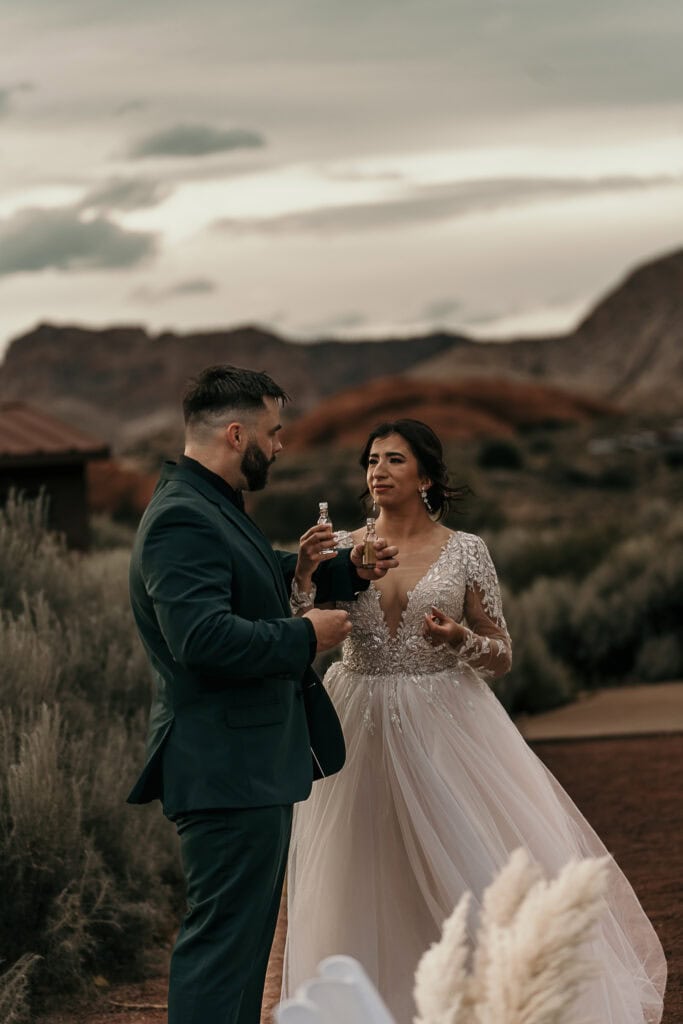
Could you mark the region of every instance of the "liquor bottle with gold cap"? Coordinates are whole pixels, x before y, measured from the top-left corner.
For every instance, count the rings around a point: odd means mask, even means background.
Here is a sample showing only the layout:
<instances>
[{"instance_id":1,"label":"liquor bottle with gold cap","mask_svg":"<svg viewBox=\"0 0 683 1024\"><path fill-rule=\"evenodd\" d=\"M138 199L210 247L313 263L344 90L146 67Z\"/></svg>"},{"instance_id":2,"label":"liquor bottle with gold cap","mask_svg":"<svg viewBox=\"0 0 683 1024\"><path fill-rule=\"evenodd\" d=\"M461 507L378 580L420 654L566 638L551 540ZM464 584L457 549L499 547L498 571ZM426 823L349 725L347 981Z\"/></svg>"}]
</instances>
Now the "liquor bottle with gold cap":
<instances>
[{"instance_id":1,"label":"liquor bottle with gold cap","mask_svg":"<svg viewBox=\"0 0 683 1024\"><path fill-rule=\"evenodd\" d=\"M367 569L375 568L377 561L375 542L377 538L375 526L375 519L369 516L366 521L366 531L363 541L362 564L362 568Z\"/></svg>"},{"instance_id":2,"label":"liquor bottle with gold cap","mask_svg":"<svg viewBox=\"0 0 683 1024\"><path fill-rule=\"evenodd\" d=\"M319 502L319 516L317 521L318 525L329 525L332 529L332 523L329 516L329 508L327 502ZM336 547L322 549L322 554L336 553Z\"/></svg>"}]
</instances>

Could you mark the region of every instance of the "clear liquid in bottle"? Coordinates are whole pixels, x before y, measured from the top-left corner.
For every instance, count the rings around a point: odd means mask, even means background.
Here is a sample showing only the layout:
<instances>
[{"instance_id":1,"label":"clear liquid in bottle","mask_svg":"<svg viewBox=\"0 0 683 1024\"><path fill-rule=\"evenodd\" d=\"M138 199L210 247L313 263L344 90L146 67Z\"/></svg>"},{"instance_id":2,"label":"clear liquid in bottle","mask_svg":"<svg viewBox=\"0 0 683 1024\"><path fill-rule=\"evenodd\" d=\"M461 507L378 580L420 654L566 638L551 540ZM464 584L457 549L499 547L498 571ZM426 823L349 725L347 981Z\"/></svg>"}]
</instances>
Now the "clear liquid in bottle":
<instances>
[{"instance_id":1,"label":"clear liquid in bottle","mask_svg":"<svg viewBox=\"0 0 683 1024\"><path fill-rule=\"evenodd\" d=\"M332 528L332 523L329 516L328 502L319 502L319 516L317 521L318 525L328 525ZM330 548L326 548L322 550L322 554L336 553L336 547L332 547Z\"/></svg>"}]
</instances>

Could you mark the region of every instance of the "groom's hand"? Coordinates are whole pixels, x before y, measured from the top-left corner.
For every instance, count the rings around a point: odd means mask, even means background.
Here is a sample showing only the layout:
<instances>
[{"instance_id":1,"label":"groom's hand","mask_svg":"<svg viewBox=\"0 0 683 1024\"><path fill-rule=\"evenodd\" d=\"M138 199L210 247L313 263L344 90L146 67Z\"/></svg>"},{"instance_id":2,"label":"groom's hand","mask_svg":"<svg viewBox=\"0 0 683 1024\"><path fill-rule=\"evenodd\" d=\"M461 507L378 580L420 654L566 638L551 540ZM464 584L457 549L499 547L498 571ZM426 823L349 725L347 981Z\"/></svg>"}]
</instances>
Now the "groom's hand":
<instances>
[{"instance_id":1,"label":"groom's hand","mask_svg":"<svg viewBox=\"0 0 683 1024\"><path fill-rule=\"evenodd\" d=\"M318 653L331 649L343 641L351 632L351 621L347 612L342 610L325 610L313 608L303 616L311 621L316 635Z\"/></svg>"},{"instance_id":2,"label":"groom's hand","mask_svg":"<svg viewBox=\"0 0 683 1024\"><path fill-rule=\"evenodd\" d=\"M332 526L328 524L318 524L308 529L300 538L298 558L295 574L298 580L310 578L321 562L329 560L336 557L335 542Z\"/></svg>"},{"instance_id":3,"label":"groom's hand","mask_svg":"<svg viewBox=\"0 0 683 1024\"><path fill-rule=\"evenodd\" d=\"M371 580L378 580L385 576L390 568L398 566L399 562L397 558L399 548L394 545L389 545L386 540L379 538L374 542L377 562L373 569L362 569L362 560L364 544L360 543L354 546L351 552L350 559L356 570L358 576L363 579Z\"/></svg>"}]
</instances>

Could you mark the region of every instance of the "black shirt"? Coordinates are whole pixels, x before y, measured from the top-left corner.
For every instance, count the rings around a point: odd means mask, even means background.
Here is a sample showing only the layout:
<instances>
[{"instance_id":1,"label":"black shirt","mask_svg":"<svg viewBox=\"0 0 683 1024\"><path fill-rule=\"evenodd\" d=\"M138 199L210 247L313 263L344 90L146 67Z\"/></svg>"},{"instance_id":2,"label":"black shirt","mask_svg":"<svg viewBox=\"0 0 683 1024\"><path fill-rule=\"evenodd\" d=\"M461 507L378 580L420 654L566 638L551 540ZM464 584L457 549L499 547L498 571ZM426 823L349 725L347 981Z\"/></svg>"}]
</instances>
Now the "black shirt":
<instances>
[{"instance_id":1,"label":"black shirt","mask_svg":"<svg viewBox=\"0 0 683 1024\"><path fill-rule=\"evenodd\" d=\"M211 484L225 497L243 513L246 514L244 501L242 492L235 489L225 481L222 477L210 470L198 461L185 455L181 455L178 461L178 465L195 473Z\"/></svg>"}]
</instances>

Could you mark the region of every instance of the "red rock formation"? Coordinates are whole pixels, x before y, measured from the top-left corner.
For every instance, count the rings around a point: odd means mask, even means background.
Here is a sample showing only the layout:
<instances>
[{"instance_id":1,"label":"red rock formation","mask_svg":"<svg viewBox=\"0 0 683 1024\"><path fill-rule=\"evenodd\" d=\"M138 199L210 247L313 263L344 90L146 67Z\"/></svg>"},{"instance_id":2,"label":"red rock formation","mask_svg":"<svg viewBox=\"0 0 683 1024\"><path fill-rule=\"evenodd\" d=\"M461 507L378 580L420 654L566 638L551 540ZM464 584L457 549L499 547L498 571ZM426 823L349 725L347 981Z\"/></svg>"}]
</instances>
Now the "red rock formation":
<instances>
[{"instance_id":1,"label":"red rock formation","mask_svg":"<svg viewBox=\"0 0 683 1024\"><path fill-rule=\"evenodd\" d=\"M443 383L404 377L388 377L372 381L364 386L344 391L322 402L310 413L288 426L285 436L287 446L295 450L318 445L355 446L365 438L369 430L383 420L409 417L424 420L444 439L465 440L486 437L512 437L519 429L576 422L615 413L614 409L606 404L551 387L515 380L488 378Z\"/></svg>"},{"instance_id":2,"label":"red rock formation","mask_svg":"<svg viewBox=\"0 0 683 1024\"><path fill-rule=\"evenodd\" d=\"M140 516L148 504L157 482L157 476L143 473L112 458L89 463L87 467L88 499L91 512L105 513L114 517L136 519Z\"/></svg>"}]
</instances>

